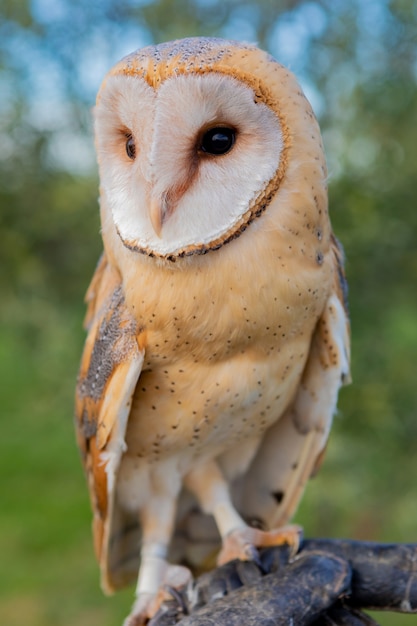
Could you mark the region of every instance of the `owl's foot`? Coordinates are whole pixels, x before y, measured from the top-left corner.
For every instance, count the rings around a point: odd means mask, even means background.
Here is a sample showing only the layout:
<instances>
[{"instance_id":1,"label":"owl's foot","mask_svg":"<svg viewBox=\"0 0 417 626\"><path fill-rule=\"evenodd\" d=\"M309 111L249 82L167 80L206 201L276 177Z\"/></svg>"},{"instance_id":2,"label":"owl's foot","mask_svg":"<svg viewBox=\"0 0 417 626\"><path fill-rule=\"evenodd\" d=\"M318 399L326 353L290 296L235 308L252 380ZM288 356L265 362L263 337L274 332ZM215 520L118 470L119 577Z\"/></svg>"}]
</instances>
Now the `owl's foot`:
<instances>
[{"instance_id":1,"label":"owl's foot","mask_svg":"<svg viewBox=\"0 0 417 626\"><path fill-rule=\"evenodd\" d=\"M182 592L192 581L192 574L186 567L174 565L166 564L166 566L161 585L156 593L140 592L137 596L132 608L131 612L124 622L122 626L145 626L149 621L158 611L162 603L168 600L177 599L175 591ZM177 596L180 597L181 593Z\"/></svg>"},{"instance_id":2,"label":"owl's foot","mask_svg":"<svg viewBox=\"0 0 417 626\"><path fill-rule=\"evenodd\" d=\"M292 554L296 554L299 548L302 538L303 532L301 527L296 525L288 525L275 530L267 531L263 531L248 526L231 531L223 540L223 545L218 557L218 566L234 559L259 561L259 557L256 548L286 545L290 546Z\"/></svg>"}]
</instances>

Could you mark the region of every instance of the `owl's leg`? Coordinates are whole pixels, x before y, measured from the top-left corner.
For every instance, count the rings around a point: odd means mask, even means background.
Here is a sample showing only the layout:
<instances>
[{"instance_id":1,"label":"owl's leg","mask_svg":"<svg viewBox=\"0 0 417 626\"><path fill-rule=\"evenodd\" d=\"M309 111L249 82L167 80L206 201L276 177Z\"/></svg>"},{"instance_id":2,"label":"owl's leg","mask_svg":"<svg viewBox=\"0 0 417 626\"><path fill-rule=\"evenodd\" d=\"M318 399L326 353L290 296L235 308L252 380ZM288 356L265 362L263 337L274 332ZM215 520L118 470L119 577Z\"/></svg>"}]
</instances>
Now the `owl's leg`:
<instances>
[{"instance_id":1,"label":"owl's leg","mask_svg":"<svg viewBox=\"0 0 417 626\"><path fill-rule=\"evenodd\" d=\"M124 622L124 626L142 626L148 622L157 612L163 602L167 600L172 600L172 596L168 589L172 588L181 591L187 587L192 581L192 576L190 570L183 566L169 564L163 556L159 553L159 547L150 545L145 552L141 551L144 559L141 566L136 591L136 599L133 605L131 612Z\"/></svg>"},{"instance_id":2,"label":"owl's leg","mask_svg":"<svg viewBox=\"0 0 417 626\"><path fill-rule=\"evenodd\" d=\"M291 525L269 531L264 531L248 526L236 510L232 502L228 485L221 472L216 462L212 460L194 469L186 476L185 485L197 498L204 512L214 516L222 541L222 549L218 555L218 565L237 558L243 560L258 560L256 548L274 546L286 544L292 547L294 554L298 549L302 535L302 530L299 526Z\"/></svg>"},{"instance_id":3,"label":"owl's leg","mask_svg":"<svg viewBox=\"0 0 417 626\"><path fill-rule=\"evenodd\" d=\"M141 561L136 590L136 598L130 614L124 622L124 626L143 626L155 614L164 600L172 598L167 590L168 587L181 590L188 585L192 578L191 573L187 568L169 564L166 559L169 545L174 528L177 492L169 493L165 491L162 496L153 494L140 512L140 520L142 531Z\"/></svg>"}]
</instances>

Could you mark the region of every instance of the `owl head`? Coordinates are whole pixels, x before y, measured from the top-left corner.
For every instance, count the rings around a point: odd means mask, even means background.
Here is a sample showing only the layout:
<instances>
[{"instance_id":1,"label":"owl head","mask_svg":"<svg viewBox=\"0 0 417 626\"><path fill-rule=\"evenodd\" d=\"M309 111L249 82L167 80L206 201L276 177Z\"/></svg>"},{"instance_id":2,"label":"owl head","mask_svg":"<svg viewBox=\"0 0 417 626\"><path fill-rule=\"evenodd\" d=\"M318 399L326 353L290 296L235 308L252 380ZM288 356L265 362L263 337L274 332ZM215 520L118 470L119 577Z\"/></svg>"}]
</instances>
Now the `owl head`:
<instances>
[{"instance_id":1,"label":"owl head","mask_svg":"<svg viewBox=\"0 0 417 626\"><path fill-rule=\"evenodd\" d=\"M103 220L110 224L125 249L170 261L215 250L236 239L257 221L265 228L271 227L264 216L276 217L285 207L290 193L297 193L310 184L311 170L315 171L316 200L310 189L311 201L325 210L325 195L320 190L325 185L326 171L319 131L312 111L294 77L271 57L254 46L220 39L192 38L144 48L124 58L109 72L100 89L95 110L95 136L100 173Z\"/></svg>"}]
</instances>

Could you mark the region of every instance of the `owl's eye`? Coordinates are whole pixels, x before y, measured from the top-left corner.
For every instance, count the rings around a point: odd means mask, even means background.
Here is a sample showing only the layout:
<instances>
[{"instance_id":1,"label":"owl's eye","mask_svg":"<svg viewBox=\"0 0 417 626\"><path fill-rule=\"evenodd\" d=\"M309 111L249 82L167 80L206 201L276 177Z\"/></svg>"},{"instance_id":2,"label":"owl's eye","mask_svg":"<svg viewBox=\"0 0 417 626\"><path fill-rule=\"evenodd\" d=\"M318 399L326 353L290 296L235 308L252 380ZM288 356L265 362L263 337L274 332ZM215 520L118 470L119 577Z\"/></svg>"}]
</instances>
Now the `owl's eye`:
<instances>
[{"instance_id":1,"label":"owl's eye","mask_svg":"<svg viewBox=\"0 0 417 626\"><path fill-rule=\"evenodd\" d=\"M215 127L206 131L202 137L200 149L206 153L214 155L222 155L227 153L234 145L236 136L236 132L234 129L226 127Z\"/></svg>"},{"instance_id":2,"label":"owl's eye","mask_svg":"<svg viewBox=\"0 0 417 626\"><path fill-rule=\"evenodd\" d=\"M132 135L128 135L126 140L126 144L125 144L127 156L131 159L135 159L136 153L135 141Z\"/></svg>"}]
</instances>

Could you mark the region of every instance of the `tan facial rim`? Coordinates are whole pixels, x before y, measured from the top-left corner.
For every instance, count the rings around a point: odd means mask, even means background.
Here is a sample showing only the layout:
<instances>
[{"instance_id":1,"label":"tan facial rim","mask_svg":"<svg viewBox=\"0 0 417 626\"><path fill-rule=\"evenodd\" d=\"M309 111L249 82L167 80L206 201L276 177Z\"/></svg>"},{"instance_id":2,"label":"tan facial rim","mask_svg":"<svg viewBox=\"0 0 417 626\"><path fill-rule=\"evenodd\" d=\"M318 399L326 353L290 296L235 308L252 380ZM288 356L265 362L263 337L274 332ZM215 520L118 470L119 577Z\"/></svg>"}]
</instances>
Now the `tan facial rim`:
<instances>
[{"instance_id":1,"label":"tan facial rim","mask_svg":"<svg viewBox=\"0 0 417 626\"><path fill-rule=\"evenodd\" d=\"M252 75L243 73L226 66L214 69L199 69L191 71L181 66L176 69L176 75L183 74L195 74L200 75L208 73L216 73L230 76L248 85L253 91L255 95L255 102L262 102L271 108L279 120L283 139L283 148L281 153L279 167L265 189L252 201L248 210L232 228L220 237L207 244L202 244L189 245L175 252L167 255L156 253L148 248L139 246L134 242L130 242L122 238L118 230L119 237L125 246L132 251L173 262L178 259L198 254L203 255L211 251L216 250L240 236L253 221L262 214L269 204L279 187L287 166L290 143L290 135L288 127L282 115L277 101L272 96L269 89L264 86L260 80ZM137 69L126 67L116 73L131 76L141 74ZM151 76L147 73L143 75L152 88L156 89L161 85L161 80L153 81Z\"/></svg>"}]
</instances>

